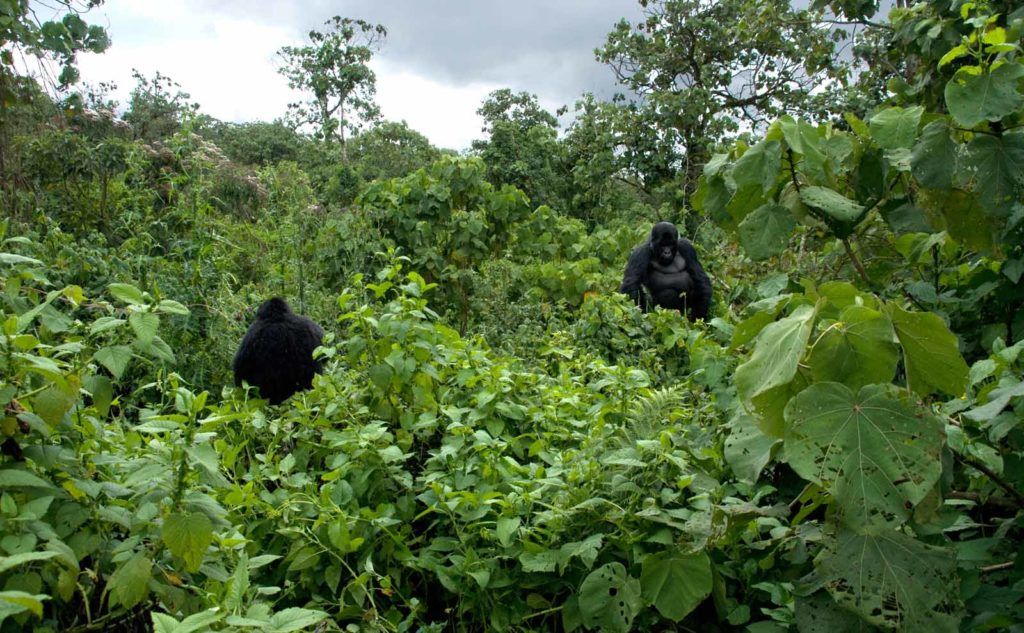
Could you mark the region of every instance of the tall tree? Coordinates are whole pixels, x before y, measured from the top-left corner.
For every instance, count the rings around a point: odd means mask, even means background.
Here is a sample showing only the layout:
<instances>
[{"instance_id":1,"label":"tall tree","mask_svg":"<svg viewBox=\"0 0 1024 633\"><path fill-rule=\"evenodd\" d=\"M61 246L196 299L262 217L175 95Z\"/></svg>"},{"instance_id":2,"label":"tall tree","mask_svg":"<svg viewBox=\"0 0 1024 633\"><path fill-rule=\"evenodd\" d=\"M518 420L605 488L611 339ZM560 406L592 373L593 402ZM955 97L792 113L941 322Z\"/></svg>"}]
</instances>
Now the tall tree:
<instances>
[{"instance_id":1,"label":"tall tree","mask_svg":"<svg viewBox=\"0 0 1024 633\"><path fill-rule=\"evenodd\" d=\"M510 184L524 191L534 204L547 204L559 207L563 197L561 175L564 169L563 153L557 137L558 122L555 116L541 107L536 96L526 92L515 93L506 88L492 92L477 111L484 121L482 131L489 135L487 139L474 141L471 147L485 160L488 180L495 185Z\"/></svg>"},{"instance_id":2,"label":"tall tree","mask_svg":"<svg viewBox=\"0 0 1024 633\"><path fill-rule=\"evenodd\" d=\"M843 36L842 31L830 28L822 21L820 11L793 8L788 0L639 0L646 17L637 24L621 21L596 53L599 60L609 65L619 81L635 95L635 110L657 134L658 143L676 146L686 197L692 192L703 165L709 159L711 146L742 130L760 127L782 113L800 113L813 106L810 91L830 78L844 79L835 58L835 41Z\"/></svg>"},{"instance_id":3,"label":"tall tree","mask_svg":"<svg viewBox=\"0 0 1024 633\"><path fill-rule=\"evenodd\" d=\"M386 28L363 21L336 16L325 23L328 29L322 32L313 30L308 33L309 44L295 47L283 47L279 52L284 60L279 72L287 78L291 88L313 93L306 103L294 103L289 105L293 121L300 126L309 124L316 128L316 137L326 142L336 142L341 145L343 157L346 131L354 133L366 122L379 118L379 110L374 101L376 78L368 63L386 36Z\"/></svg>"}]
</instances>

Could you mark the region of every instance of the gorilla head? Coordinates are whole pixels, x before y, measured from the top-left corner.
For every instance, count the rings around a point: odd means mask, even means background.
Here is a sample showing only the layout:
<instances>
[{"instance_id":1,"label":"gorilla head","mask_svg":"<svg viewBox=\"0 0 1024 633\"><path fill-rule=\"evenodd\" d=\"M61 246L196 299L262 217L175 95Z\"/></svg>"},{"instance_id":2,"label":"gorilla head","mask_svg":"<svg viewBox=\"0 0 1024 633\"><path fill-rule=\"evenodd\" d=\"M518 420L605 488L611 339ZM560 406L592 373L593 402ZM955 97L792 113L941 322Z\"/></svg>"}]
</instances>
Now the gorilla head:
<instances>
[{"instance_id":1,"label":"gorilla head","mask_svg":"<svg viewBox=\"0 0 1024 633\"><path fill-rule=\"evenodd\" d=\"M651 250L652 256L661 265L666 266L672 263L676 256L678 248L678 232L676 228L672 223L666 222L657 222L652 229L649 244Z\"/></svg>"},{"instance_id":2,"label":"gorilla head","mask_svg":"<svg viewBox=\"0 0 1024 633\"><path fill-rule=\"evenodd\" d=\"M309 389L312 385L313 376L320 371L320 362L313 359L313 351L322 343L323 331L315 322L304 316L296 315L285 300L275 297L264 302L257 310L255 319L248 329L235 356L233 364L236 385L241 385L243 381L259 388L260 395L272 404L278 404L300 390Z\"/></svg>"}]
</instances>

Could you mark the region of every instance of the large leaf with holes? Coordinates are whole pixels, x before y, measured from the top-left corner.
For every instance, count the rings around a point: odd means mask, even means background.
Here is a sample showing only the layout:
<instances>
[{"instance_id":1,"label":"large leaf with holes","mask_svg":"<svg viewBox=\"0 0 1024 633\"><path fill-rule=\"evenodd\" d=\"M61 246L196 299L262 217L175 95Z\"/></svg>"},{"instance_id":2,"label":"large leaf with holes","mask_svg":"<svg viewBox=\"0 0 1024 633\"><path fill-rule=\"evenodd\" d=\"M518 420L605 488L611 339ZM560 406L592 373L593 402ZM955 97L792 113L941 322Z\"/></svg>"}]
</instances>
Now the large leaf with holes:
<instances>
[{"instance_id":1,"label":"large leaf with holes","mask_svg":"<svg viewBox=\"0 0 1024 633\"><path fill-rule=\"evenodd\" d=\"M815 343L808 360L815 382L840 382L852 388L859 388L867 384L891 382L895 374L899 357L899 352L892 323L888 316L876 310L861 305L850 305L841 311L839 320L828 327Z\"/></svg>"},{"instance_id":2,"label":"large leaf with holes","mask_svg":"<svg viewBox=\"0 0 1024 633\"><path fill-rule=\"evenodd\" d=\"M730 432L725 442L724 449L724 456L727 463L736 477L743 481L752 483L757 481L761 472L770 460L773 448L779 443L779 439L768 435L759 428L755 417L745 414L740 414L730 424Z\"/></svg>"},{"instance_id":3,"label":"large leaf with holes","mask_svg":"<svg viewBox=\"0 0 1024 633\"><path fill-rule=\"evenodd\" d=\"M979 71L974 67L962 68L947 83L945 89L945 99L949 111L960 125L971 128L986 120L995 121L1014 112L1024 106L1024 96L1018 91L1019 81L1024 75L1024 67L1017 63L1006 63L989 72L983 70Z\"/></svg>"},{"instance_id":4,"label":"large leaf with holes","mask_svg":"<svg viewBox=\"0 0 1024 633\"><path fill-rule=\"evenodd\" d=\"M880 147L887 149L909 148L913 145L924 108L919 106L909 108L891 107L881 111L873 116L869 123L872 136Z\"/></svg>"},{"instance_id":5,"label":"large leaf with holes","mask_svg":"<svg viewBox=\"0 0 1024 633\"><path fill-rule=\"evenodd\" d=\"M801 633L869 633L875 629L851 611L845 609L838 605L827 591L821 590L809 596L797 596L795 603L795 619L797 630Z\"/></svg>"},{"instance_id":6,"label":"large leaf with holes","mask_svg":"<svg viewBox=\"0 0 1024 633\"><path fill-rule=\"evenodd\" d=\"M815 308L805 305L799 307L789 316L766 326L757 337L751 358L737 368L735 378L738 393L745 401L749 401L756 396L769 390L789 383L795 376L799 361L803 356L814 322Z\"/></svg>"},{"instance_id":7,"label":"large leaf with holes","mask_svg":"<svg viewBox=\"0 0 1024 633\"><path fill-rule=\"evenodd\" d=\"M952 138L948 122L941 118L926 125L911 154L911 172L919 183L925 187L946 190L952 187L958 157L956 144Z\"/></svg>"},{"instance_id":8,"label":"large leaf with holes","mask_svg":"<svg viewBox=\"0 0 1024 633\"><path fill-rule=\"evenodd\" d=\"M1010 215L1014 203L1024 189L1024 134L1007 134L1000 138L987 135L978 135L968 144L966 164L974 184L974 189L982 205L989 214L997 218L1004 218Z\"/></svg>"},{"instance_id":9,"label":"large leaf with holes","mask_svg":"<svg viewBox=\"0 0 1024 633\"><path fill-rule=\"evenodd\" d=\"M860 533L843 530L816 563L825 587L839 605L856 613L872 624L887 630L942 632L958 632L961 607L959 597L960 580L957 574L957 556L955 551L929 545L897 531L883 531Z\"/></svg>"},{"instance_id":10,"label":"large leaf with holes","mask_svg":"<svg viewBox=\"0 0 1024 633\"><path fill-rule=\"evenodd\" d=\"M629 630L633 621L641 606L641 598L640 583L629 575L622 564L616 562L606 564L591 572L582 583L579 593L579 607L583 617L583 624L590 628L599 628L603 631L624 633Z\"/></svg>"},{"instance_id":11,"label":"large leaf with holes","mask_svg":"<svg viewBox=\"0 0 1024 633\"><path fill-rule=\"evenodd\" d=\"M675 622L680 621L694 609L710 594L712 587L711 561L705 552L689 553L672 551L664 553L652 554L644 559L640 583L643 597L646 602L655 606L661 615Z\"/></svg>"},{"instance_id":12,"label":"large leaf with holes","mask_svg":"<svg viewBox=\"0 0 1024 633\"><path fill-rule=\"evenodd\" d=\"M891 304L889 311L897 336L904 352L908 386L921 395L943 392L958 397L963 394L967 385L969 369L959 351L957 338L938 315L928 312L909 312Z\"/></svg>"},{"instance_id":13,"label":"large leaf with holes","mask_svg":"<svg viewBox=\"0 0 1024 633\"><path fill-rule=\"evenodd\" d=\"M738 229L740 241L747 255L754 260L763 260L782 253L788 244L792 232L796 225L793 215L786 207L776 204L765 204L747 216L739 225Z\"/></svg>"},{"instance_id":14,"label":"large leaf with holes","mask_svg":"<svg viewBox=\"0 0 1024 633\"><path fill-rule=\"evenodd\" d=\"M923 499L937 482L941 471L940 451L943 444L943 426L925 410L899 397L899 392L893 385L869 385L855 393L842 383L815 383L793 398L785 409L785 451L790 464L801 477L821 485L833 495L839 520L855 529L873 525L897 525L909 518L912 507Z\"/></svg>"}]
</instances>

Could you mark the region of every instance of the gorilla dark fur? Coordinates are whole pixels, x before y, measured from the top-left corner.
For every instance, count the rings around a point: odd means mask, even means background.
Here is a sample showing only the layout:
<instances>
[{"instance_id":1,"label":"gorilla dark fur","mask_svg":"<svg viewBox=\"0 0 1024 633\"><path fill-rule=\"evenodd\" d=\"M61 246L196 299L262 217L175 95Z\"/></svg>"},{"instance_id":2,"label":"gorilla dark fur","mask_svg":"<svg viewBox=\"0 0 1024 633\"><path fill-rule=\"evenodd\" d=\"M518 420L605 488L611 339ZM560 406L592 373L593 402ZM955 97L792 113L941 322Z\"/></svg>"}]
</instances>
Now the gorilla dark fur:
<instances>
[{"instance_id":1,"label":"gorilla dark fur","mask_svg":"<svg viewBox=\"0 0 1024 633\"><path fill-rule=\"evenodd\" d=\"M709 311L711 295L711 284L697 257L696 251L689 240L679 237L675 226L667 221L655 224L647 241L632 251L626 267L620 291L630 296L645 313L653 304L685 313L690 320L705 319Z\"/></svg>"},{"instance_id":2,"label":"gorilla dark fur","mask_svg":"<svg viewBox=\"0 0 1024 633\"><path fill-rule=\"evenodd\" d=\"M240 386L243 380L260 389L260 396L277 405L298 391L311 388L313 376L321 370L320 362L313 359L313 352L321 343L324 333L321 327L307 317L294 314L285 299L274 297L261 304L256 313L255 319L248 329L234 358L233 365L235 384Z\"/></svg>"}]
</instances>

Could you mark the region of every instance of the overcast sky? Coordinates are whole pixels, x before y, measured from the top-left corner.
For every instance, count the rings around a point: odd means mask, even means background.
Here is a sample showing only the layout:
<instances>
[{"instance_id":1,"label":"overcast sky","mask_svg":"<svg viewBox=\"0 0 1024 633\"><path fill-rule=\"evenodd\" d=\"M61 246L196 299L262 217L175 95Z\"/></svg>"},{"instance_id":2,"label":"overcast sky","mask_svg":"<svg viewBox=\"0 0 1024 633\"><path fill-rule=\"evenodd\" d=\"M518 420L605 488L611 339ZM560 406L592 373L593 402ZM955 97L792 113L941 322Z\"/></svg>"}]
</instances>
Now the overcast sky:
<instances>
[{"instance_id":1,"label":"overcast sky","mask_svg":"<svg viewBox=\"0 0 1024 633\"><path fill-rule=\"evenodd\" d=\"M296 98L277 71L279 47L304 43L307 30L320 27L333 15L363 19L386 26L389 36L372 64L377 73L378 102L386 119L404 120L439 146L462 150L480 135L481 122L475 112L488 93L503 86L535 93L549 110L572 104L585 90L607 97L617 90L610 70L594 59L593 51L621 17L634 21L641 15L637 0L520 0L516 2L489 0L310 0L289 2L254 0L108 0L86 19L107 27L113 46L101 55L82 55L79 64L85 82L116 81L122 103L133 85L132 67L151 77L158 70L178 82L206 114L228 121L272 120L285 114L287 103Z\"/></svg>"}]
</instances>

